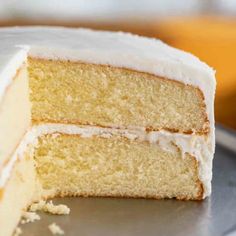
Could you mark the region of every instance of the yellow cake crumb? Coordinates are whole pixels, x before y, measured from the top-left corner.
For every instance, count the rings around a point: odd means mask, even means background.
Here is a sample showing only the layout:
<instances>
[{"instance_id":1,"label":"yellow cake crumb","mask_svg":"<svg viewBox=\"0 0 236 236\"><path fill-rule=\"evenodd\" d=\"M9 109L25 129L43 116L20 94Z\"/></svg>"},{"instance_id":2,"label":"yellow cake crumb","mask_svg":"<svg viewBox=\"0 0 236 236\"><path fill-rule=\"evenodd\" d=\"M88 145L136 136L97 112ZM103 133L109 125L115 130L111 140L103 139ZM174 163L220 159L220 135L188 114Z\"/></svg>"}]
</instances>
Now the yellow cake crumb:
<instances>
[{"instance_id":1,"label":"yellow cake crumb","mask_svg":"<svg viewBox=\"0 0 236 236\"><path fill-rule=\"evenodd\" d=\"M52 234L54 235L58 234L59 235L64 235L64 231L55 223L53 223L48 226L48 227Z\"/></svg>"},{"instance_id":2,"label":"yellow cake crumb","mask_svg":"<svg viewBox=\"0 0 236 236\"><path fill-rule=\"evenodd\" d=\"M40 211L42 211L44 206L46 203L46 201L42 200L39 201L39 202L31 204L31 205L29 209L31 212Z\"/></svg>"},{"instance_id":3,"label":"yellow cake crumb","mask_svg":"<svg viewBox=\"0 0 236 236\"><path fill-rule=\"evenodd\" d=\"M33 222L37 220L40 220L40 216L34 212L24 212L22 215L21 225L22 224Z\"/></svg>"},{"instance_id":4,"label":"yellow cake crumb","mask_svg":"<svg viewBox=\"0 0 236 236\"><path fill-rule=\"evenodd\" d=\"M64 204L54 205L52 201L47 202L42 200L37 203L32 204L30 207L30 211L34 212L37 211L42 211L53 214L58 215L66 215L70 213L70 208Z\"/></svg>"},{"instance_id":5,"label":"yellow cake crumb","mask_svg":"<svg viewBox=\"0 0 236 236\"><path fill-rule=\"evenodd\" d=\"M18 236L22 234L22 232L21 228L17 227L15 230L14 234L12 235L14 236Z\"/></svg>"}]
</instances>

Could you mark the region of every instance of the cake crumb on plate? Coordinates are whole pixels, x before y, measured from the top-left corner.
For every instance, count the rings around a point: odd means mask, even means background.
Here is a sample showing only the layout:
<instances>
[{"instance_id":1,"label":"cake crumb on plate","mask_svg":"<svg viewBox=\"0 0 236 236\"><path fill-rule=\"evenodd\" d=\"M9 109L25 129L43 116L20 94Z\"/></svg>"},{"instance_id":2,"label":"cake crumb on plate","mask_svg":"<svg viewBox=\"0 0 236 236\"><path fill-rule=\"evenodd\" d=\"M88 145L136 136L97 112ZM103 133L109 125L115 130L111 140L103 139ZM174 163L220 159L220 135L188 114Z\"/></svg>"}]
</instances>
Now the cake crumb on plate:
<instances>
[{"instance_id":1,"label":"cake crumb on plate","mask_svg":"<svg viewBox=\"0 0 236 236\"><path fill-rule=\"evenodd\" d=\"M55 223L53 223L48 226L48 227L52 234L55 235L64 235L64 231Z\"/></svg>"},{"instance_id":2,"label":"cake crumb on plate","mask_svg":"<svg viewBox=\"0 0 236 236\"><path fill-rule=\"evenodd\" d=\"M66 215L70 213L70 208L64 204L54 205L52 201L47 202L42 200L37 203L32 204L30 207L30 211L34 212L37 211L42 211L53 214L58 215Z\"/></svg>"},{"instance_id":3,"label":"cake crumb on plate","mask_svg":"<svg viewBox=\"0 0 236 236\"><path fill-rule=\"evenodd\" d=\"M24 212L22 215L21 225L22 224L33 222L37 220L40 220L41 219L39 215L34 212Z\"/></svg>"},{"instance_id":4,"label":"cake crumb on plate","mask_svg":"<svg viewBox=\"0 0 236 236\"><path fill-rule=\"evenodd\" d=\"M47 202L43 200L39 200L41 201L31 204L31 205L29 209L31 212L40 211L42 211L44 206L46 203Z\"/></svg>"},{"instance_id":5,"label":"cake crumb on plate","mask_svg":"<svg viewBox=\"0 0 236 236\"><path fill-rule=\"evenodd\" d=\"M22 234L22 232L21 228L17 227L14 232L13 236L18 236Z\"/></svg>"}]
</instances>

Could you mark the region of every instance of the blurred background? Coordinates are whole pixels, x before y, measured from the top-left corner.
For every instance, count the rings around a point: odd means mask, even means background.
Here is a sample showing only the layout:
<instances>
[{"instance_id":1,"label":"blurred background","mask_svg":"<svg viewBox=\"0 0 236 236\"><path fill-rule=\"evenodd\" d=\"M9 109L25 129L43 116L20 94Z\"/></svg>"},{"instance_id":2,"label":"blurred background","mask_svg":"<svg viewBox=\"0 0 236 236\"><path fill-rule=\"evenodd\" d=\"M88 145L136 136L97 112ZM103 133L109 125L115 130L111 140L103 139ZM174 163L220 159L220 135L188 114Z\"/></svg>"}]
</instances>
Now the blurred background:
<instances>
[{"instance_id":1,"label":"blurred background","mask_svg":"<svg viewBox=\"0 0 236 236\"><path fill-rule=\"evenodd\" d=\"M42 0L38 1L34 0L0 0L0 26L31 25L55 25L73 27L87 27L95 29L116 30L126 31L142 35L159 38L173 46L190 52L194 54L214 68L217 72L217 87L215 111L216 111L216 121L228 127L236 129L236 0L131 0Z\"/></svg>"}]
</instances>

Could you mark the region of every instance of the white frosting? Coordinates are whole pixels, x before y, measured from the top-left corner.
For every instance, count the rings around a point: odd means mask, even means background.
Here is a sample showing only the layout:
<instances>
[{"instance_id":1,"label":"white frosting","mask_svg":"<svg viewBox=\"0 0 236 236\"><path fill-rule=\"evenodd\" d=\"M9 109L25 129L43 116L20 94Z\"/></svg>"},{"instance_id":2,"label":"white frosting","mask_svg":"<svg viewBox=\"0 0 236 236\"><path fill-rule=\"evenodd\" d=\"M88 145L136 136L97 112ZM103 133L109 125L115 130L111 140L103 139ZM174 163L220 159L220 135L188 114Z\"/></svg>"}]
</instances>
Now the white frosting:
<instances>
[{"instance_id":1,"label":"white frosting","mask_svg":"<svg viewBox=\"0 0 236 236\"><path fill-rule=\"evenodd\" d=\"M25 60L26 60L27 56L27 51L25 50L20 50L12 52L13 53L12 55L7 52L6 48L2 49L4 50L0 49L1 53L0 54L0 102L7 88L11 83L17 71ZM9 60L4 60L5 58Z\"/></svg>"},{"instance_id":2,"label":"white frosting","mask_svg":"<svg viewBox=\"0 0 236 236\"><path fill-rule=\"evenodd\" d=\"M184 158L184 154L188 153L193 156L196 157L199 162L199 177L204 185L205 192L204 190L205 197L209 195L211 191L211 159L209 159L209 154L211 153L211 149L207 141L207 137L203 136L190 135L175 133L171 133L167 131L153 131L149 133L139 130L116 129L108 128L103 128L91 126L83 126L63 124L43 124L35 126L26 134L21 143L15 152L12 158L3 169L3 170L0 174L0 187L3 187L10 175L14 163L17 159L17 157L22 158L28 144L36 145L38 137L39 137L45 134L55 134L55 138L59 133L68 134L72 134L81 135L81 137L88 138L94 136L94 135L103 137L104 138L109 138L114 135L125 137L131 140L147 141L153 144L160 145L164 150L171 151L175 148L174 144L180 149L182 154L182 158Z\"/></svg>"},{"instance_id":3,"label":"white frosting","mask_svg":"<svg viewBox=\"0 0 236 236\"><path fill-rule=\"evenodd\" d=\"M152 74L181 82L198 87L203 93L205 100L211 131L210 136L205 140L201 137L193 135L186 135L158 132L158 135L154 134L149 134L150 140L158 138L160 141L165 143L167 139L173 139L183 150L187 150L199 158L200 167L199 176L204 184L206 196L210 194L211 164L215 147L214 130L214 106L215 80L214 71L196 57L190 54L171 47L158 40L133 35L119 32L94 31L85 29L73 29L58 27L16 27L12 28L4 28L0 29L0 87L0 101L3 96L5 90L12 80L14 75L19 67L26 59L27 55L35 57L64 60L80 61L97 64L105 64L117 67L122 67ZM194 150L190 148L189 141L195 138L194 144ZM67 126L64 131L69 131L70 127L75 131L75 126ZM7 172L9 177L8 171L4 168L1 174ZM47 133L52 128L46 127ZM4 181L0 178L0 186ZM79 131L77 126L75 133ZM186 137L186 142L182 137ZM12 159L9 163L13 163Z\"/></svg>"}]
</instances>

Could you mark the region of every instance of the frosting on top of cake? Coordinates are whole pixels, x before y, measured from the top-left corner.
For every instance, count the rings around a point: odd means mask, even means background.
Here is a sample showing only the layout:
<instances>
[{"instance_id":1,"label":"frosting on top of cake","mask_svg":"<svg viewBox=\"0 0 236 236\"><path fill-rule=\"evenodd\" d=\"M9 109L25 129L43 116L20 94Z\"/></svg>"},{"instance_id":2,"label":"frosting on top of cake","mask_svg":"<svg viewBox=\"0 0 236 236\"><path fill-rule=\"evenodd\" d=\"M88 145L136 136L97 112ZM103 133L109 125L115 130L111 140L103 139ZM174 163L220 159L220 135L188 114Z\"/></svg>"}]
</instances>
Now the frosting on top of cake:
<instances>
[{"instance_id":1,"label":"frosting on top of cake","mask_svg":"<svg viewBox=\"0 0 236 236\"><path fill-rule=\"evenodd\" d=\"M1 85L3 80L7 80L11 77L12 71L8 70L9 75L5 72L8 65L10 64L13 71L19 66L19 63L25 60L25 54L27 53L32 56L45 58L77 61L75 60L98 64L107 64L113 66L128 68L183 82L183 83L199 87L205 94L208 90L213 91L215 86L214 70L201 61L196 57L190 54L169 46L161 41L156 39L143 37L121 32L96 31L87 29L75 29L59 27L11 27L0 29L0 41L1 45L0 62L0 74L5 73L1 78ZM2 88L0 94L2 94Z\"/></svg>"}]
</instances>

